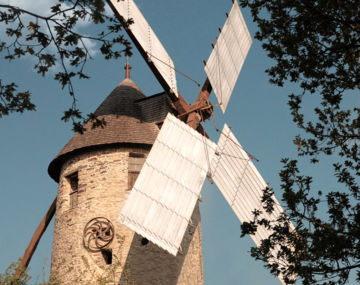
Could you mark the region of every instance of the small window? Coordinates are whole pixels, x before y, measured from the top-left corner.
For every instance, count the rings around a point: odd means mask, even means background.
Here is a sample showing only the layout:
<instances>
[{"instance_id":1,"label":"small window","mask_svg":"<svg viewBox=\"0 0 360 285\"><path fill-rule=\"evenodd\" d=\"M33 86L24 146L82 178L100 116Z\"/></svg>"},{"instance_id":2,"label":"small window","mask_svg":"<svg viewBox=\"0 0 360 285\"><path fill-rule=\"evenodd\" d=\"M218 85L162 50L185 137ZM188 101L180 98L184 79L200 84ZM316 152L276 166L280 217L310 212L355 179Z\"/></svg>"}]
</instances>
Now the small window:
<instances>
[{"instance_id":1,"label":"small window","mask_svg":"<svg viewBox=\"0 0 360 285\"><path fill-rule=\"evenodd\" d=\"M76 208L78 203L78 172L76 172L66 177L70 185L71 190L70 195L70 209Z\"/></svg>"},{"instance_id":2,"label":"small window","mask_svg":"<svg viewBox=\"0 0 360 285\"><path fill-rule=\"evenodd\" d=\"M129 153L129 157L128 174L128 190L130 190L132 189L139 174L145 161L145 154L135 153Z\"/></svg>"},{"instance_id":3,"label":"small window","mask_svg":"<svg viewBox=\"0 0 360 285\"><path fill-rule=\"evenodd\" d=\"M141 241L141 245L144 246L148 244L149 242L150 241L146 238L142 238Z\"/></svg>"},{"instance_id":4,"label":"small window","mask_svg":"<svg viewBox=\"0 0 360 285\"><path fill-rule=\"evenodd\" d=\"M78 172L74 172L76 173L73 173L67 176L67 178L70 184L72 191L78 191Z\"/></svg>"},{"instance_id":5,"label":"small window","mask_svg":"<svg viewBox=\"0 0 360 285\"><path fill-rule=\"evenodd\" d=\"M112 264L112 250L110 249L101 249L101 252L103 257L106 264L108 265Z\"/></svg>"}]
</instances>

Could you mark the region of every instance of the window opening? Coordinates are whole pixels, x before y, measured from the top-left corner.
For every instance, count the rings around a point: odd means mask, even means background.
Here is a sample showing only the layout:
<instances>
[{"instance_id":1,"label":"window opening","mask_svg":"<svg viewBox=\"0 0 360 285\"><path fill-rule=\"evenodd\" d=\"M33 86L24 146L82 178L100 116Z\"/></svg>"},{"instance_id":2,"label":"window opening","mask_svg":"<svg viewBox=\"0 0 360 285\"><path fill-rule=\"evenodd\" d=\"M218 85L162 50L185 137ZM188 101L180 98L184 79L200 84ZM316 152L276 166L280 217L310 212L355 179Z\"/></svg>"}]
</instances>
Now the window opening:
<instances>
[{"instance_id":1,"label":"window opening","mask_svg":"<svg viewBox=\"0 0 360 285\"><path fill-rule=\"evenodd\" d=\"M101 252L103 257L106 264L108 265L112 264L112 250L110 249L101 249Z\"/></svg>"},{"instance_id":2,"label":"window opening","mask_svg":"<svg viewBox=\"0 0 360 285\"><path fill-rule=\"evenodd\" d=\"M142 238L141 241L141 245L145 246L146 245L150 242L149 241L147 238Z\"/></svg>"},{"instance_id":3,"label":"window opening","mask_svg":"<svg viewBox=\"0 0 360 285\"><path fill-rule=\"evenodd\" d=\"M71 174L66 177L70 185L71 190L70 195L70 209L77 207L78 201L78 172L76 172Z\"/></svg>"},{"instance_id":4,"label":"window opening","mask_svg":"<svg viewBox=\"0 0 360 285\"><path fill-rule=\"evenodd\" d=\"M145 161L145 154L135 153L129 153L129 157L128 174L128 190L130 190L132 189L139 174Z\"/></svg>"}]
</instances>

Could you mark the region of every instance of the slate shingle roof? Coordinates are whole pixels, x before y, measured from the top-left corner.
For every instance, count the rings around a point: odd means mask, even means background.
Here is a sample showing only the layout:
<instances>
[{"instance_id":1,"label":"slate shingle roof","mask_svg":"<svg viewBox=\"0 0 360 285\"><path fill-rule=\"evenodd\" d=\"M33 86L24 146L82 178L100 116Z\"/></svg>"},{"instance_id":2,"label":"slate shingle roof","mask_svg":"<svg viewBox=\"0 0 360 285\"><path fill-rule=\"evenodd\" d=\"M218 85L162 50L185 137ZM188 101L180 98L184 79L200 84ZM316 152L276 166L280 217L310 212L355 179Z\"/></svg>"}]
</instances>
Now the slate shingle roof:
<instances>
[{"instance_id":1,"label":"slate shingle roof","mask_svg":"<svg viewBox=\"0 0 360 285\"><path fill-rule=\"evenodd\" d=\"M147 122L155 122L164 120L169 112L176 115L176 110L172 106L171 100L166 93L160 93L155 95L141 99L137 100L136 104L141 113L142 121Z\"/></svg>"},{"instance_id":2,"label":"slate shingle roof","mask_svg":"<svg viewBox=\"0 0 360 285\"><path fill-rule=\"evenodd\" d=\"M167 100L161 99L162 100L155 99L157 107L152 102L149 108L143 103L139 105L134 101L146 101L146 97L141 91L137 85L128 78L119 84L97 109L94 113L100 118L104 118L106 122L106 126L93 129L91 127L91 123L85 124L86 131L82 134L76 133L50 164L48 169L49 175L58 183L61 167L68 157L78 152L99 147L113 146L115 144L129 144L152 145L155 140L159 130L154 121L149 119L148 112L141 112L142 109L151 110L156 112L156 109L161 110L161 116L155 116L155 119L164 119L168 111L167 110L171 111L171 106L168 106Z\"/></svg>"},{"instance_id":3,"label":"slate shingle roof","mask_svg":"<svg viewBox=\"0 0 360 285\"><path fill-rule=\"evenodd\" d=\"M141 99L145 99L146 97L135 83L129 79L126 79L116 86L116 87L97 109L94 113L98 116L111 114L116 115L122 115L135 118L141 120L141 112L138 106L133 102Z\"/></svg>"}]
</instances>

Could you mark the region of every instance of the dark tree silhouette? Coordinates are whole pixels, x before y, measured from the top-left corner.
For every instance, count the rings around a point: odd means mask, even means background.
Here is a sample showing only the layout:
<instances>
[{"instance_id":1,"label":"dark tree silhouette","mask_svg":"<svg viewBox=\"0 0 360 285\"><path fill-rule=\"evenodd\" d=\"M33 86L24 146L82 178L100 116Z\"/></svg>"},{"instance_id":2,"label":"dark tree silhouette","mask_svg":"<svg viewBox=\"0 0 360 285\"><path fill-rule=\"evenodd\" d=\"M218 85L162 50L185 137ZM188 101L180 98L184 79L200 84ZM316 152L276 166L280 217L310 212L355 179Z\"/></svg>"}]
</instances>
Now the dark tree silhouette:
<instances>
[{"instance_id":1,"label":"dark tree silhouette","mask_svg":"<svg viewBox=\"0 0 360 285\"><path fill-rule=\"evenodd\" d=\"M254 19L259 29L255 36L261 43L270 58L274 60L274 65L267 70L271 83L282 86L288 82L296 83L301 90L300 94L290 94L288 104L294 122L301 130L302 134L293 139L298 149L298 155L308 159L309 163L319 163L322 157L329 156L335 161L332 166L334 172L328 174L337 177L338 185L329 185L326 191L315 190L311 183L317 178L301 175L297 160L283 159L284 167L280 173L283 205L286 209L286 215L281 216L277 222L259 219L259 211L255 211L254 222L242 225L242 236L256 231L256 225L265 225L273 230L273 234L263 242L261 248L252 248L252 255L256 258L266 261L272 258L270 249L277 245L281 246L277 256L282 262L268 266L275 275L282 274L290 284L295 275L304 284L347 284L351 271L360 283L360 193L359 185L360 165L359 161L360 117L360 106L349 106L345 104L348 97L358 97L360 82L360 1L316 0L240 0L242 6L250 8ZM264 193L264 207L261 211L272 211L272 189L266 189ZM309 96L317 98L319 103L314 108L312 114L304 102ZM286 216L290 218L297 230L293 231Z\"/></svg>"},{"instance_id":2,"label":"dark tree silhouette","mask_svg":"<svg viewBox=\"0 0 360 285\"><path fill-rule=\"evenodd\" d=\"M89 75L84 72L84 68L91 56L88 46L90 41L97 43L99 51L107 59L116 59L124 55L131 55L131 49L130 44L120 32L123 28L119 20L111 14L110 16L105 13L106 2L101 0L57 0L45 15L8 4L0 4L0 25L7 27L0 41L0 54L4 60L12 61L21 59L26 56L36 58L36 63L34 67L40 75L45 76L51 68L57 65L61 67L54 77L73 99L72 106L64 112L62 120L67 121L71 118L75 132L82 132L84 122L91 120L94 126L102 126L105 122L97 119L92 113L84 117L77 107L77 102L73 86L73 78L88 79ZM35 111L36 106L32 103L29 91L21 91L15 82L6 82L6 78L0 78L0 118L13 112ZM86 30L86 34L80 33L78 26L83 22L90 22L98 26L98 29Z\"/></svg>"}]
</instances>

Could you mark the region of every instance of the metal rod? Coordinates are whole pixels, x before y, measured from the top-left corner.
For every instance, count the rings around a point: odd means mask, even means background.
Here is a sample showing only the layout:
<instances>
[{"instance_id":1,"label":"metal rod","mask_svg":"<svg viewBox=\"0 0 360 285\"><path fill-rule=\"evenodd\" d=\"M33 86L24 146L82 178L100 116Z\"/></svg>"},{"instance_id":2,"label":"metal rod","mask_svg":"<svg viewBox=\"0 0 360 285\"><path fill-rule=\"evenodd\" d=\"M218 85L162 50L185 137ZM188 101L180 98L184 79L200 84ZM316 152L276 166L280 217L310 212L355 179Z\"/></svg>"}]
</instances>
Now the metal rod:
<instances>
[{"instance_id":1,"label":"metal rod","mask_svg":"<svg viewBox=\"0 0 360 285\"><path fill-rule=\"evenodd\" d=\"M200 111L208 109L222 105L220 104L211 105L213 104L207 104L209 105L205 105L197 107L191 108L188 112L184 113L181 114L176 117L179 118L189 114L190 113L197 111Z\"/></svg>"}]
</instances>

